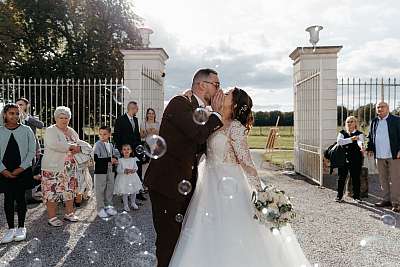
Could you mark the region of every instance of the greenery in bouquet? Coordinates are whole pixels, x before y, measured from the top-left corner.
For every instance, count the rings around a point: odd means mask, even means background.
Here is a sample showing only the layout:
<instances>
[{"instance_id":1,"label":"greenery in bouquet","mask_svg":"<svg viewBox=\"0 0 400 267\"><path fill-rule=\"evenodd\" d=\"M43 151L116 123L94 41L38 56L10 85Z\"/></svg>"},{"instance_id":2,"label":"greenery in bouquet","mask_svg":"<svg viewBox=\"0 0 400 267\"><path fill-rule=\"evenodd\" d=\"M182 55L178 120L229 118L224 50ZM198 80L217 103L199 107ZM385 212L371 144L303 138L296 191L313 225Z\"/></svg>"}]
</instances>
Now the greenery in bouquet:
<instances>
[{"instance_id":1,"label":"greenery in bouquet","mask_svg":"<svg viewBox=\"0 0 400 267\"><path fill-rule=\"evenodd\" d=\"M255 210L254 218L263 224L269 226L272 232L276 228L278 229L288 223L296 217L295 213L289 197L286 196L284 191L280 190L273 186L268 186L264 188L264 189L253 194L252 198Z\"/></svg>"}]
</instances>

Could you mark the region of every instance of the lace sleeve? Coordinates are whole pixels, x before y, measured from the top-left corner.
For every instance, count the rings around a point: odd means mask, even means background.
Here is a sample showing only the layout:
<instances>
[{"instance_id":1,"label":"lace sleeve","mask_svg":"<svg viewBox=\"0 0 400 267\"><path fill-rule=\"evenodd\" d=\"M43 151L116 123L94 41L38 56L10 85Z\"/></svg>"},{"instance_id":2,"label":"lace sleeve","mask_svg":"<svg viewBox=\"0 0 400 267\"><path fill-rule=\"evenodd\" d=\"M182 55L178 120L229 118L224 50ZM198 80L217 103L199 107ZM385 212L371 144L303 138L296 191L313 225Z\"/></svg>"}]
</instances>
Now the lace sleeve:
<instances>
[{"instance_id":1,"label":"lace sleeve","mask_svg":"<svg viewBox=\"0 0 400 267\"><path fill-rule=\"evenodd\" d=\"M245 127L237 121L233 121L232 124L230 134L231 143L236 157L238 161L247 175L250 184L254 189L258 190L262 189L261 183L254 163L251 156L247 141L247 136L245 132Z\"/></svg>"}]
</instances>

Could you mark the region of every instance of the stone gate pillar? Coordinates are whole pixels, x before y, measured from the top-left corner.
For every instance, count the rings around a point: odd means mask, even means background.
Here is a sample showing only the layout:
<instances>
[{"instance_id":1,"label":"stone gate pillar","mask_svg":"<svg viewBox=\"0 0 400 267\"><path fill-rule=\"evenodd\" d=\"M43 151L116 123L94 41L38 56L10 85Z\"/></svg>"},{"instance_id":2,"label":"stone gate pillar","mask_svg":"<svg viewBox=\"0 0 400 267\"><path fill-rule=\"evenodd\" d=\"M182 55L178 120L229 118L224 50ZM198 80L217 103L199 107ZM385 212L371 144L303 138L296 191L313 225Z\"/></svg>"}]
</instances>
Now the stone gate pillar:
<instances>
[{"instance_id":1,"label":"stone gate pillar","mask_svg":"<svg viewBox=\"0 0 400 267\"><path fill-rule=\"evenodd\" d=\"M325 149L336 140L337 132L337 63L338 53L343 46L319 46L314 49L311 47L298 47L289 55L293 62L294 109L294 126L295 142L294 146L295 160L294 164L296 172L303 174L323 185L322 154ZM308 82L308 79L313 79L312 83ZM315 88L317 85L319 88L317 92ZM301 94L301 101L298 99ZM311 140L316 138L320 140ZM315 121L317 117L319 121ZM312 152L315 156L311 156Z\"/></svg>"},{"instance_id":2,"label":"stone gate pillar","mask_svg":"<svg viewBox=\"0 0 400 267\"><path fill-rule=\"evenodd\" d=\"M124 57L124 85L130 89L130 94L124 97L124 107L126 108L128 102L133 100L139 103L139 112L137 116L140 122L143 119L145 111L148 107L154 108L156 112L156 118L161 119L164 106L164 85L165 63L168 58L167 54L163 48L134 48L136 49L122 50ZM154 88L145 84L144 80L149 79L143 71L144 69L152 72L156 77L155 77L161 84L161 86L158 85ZM152 90L151 93L144 90ZM148 96L152 96L150 100Z\"/></svg>"}]
</instances>

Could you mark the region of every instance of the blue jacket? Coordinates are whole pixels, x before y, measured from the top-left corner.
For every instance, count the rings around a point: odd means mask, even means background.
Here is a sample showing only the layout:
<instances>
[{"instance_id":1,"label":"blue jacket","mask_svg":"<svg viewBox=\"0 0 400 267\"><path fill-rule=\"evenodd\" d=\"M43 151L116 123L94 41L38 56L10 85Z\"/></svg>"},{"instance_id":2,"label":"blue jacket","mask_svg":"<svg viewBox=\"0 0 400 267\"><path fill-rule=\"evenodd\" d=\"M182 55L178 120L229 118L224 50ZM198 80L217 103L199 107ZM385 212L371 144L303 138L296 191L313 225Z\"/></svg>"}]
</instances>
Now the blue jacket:
<instances>
[{"instance_id":1,"label":"blue jacket","mask_svg":"<svg viewBox=\"0 0 400 267\"><path fill-rule=\"evenodd\" d=\"M393 159L396 159L397 157L398 152L400 152L400 117L395 115L389 114L387 121L390 144L392 156ZM376 149L375 145L377 126L378 126L379 118L377 117L372 120L370 127L368 138L369 140L367 146L367 151L373 151L375 156L376 154Z\"/></svg>"},{"instance_id":2,"label":"blue jacket","mask_svg":"<svg viewBox=\"0 0 400 267\"><path fill-rule=\"evenodd\" d=\"M36 151L36 140L34 135L30 127L25 125L21 125L16 129L10 130L3 126L0 126L0 172L4 171L6 168L2 162L11 134L12 133L18 145L20 151L21 163L20 167L26 169L32 166L32 161L35 155Z\"/></svg>"}]
</instances>

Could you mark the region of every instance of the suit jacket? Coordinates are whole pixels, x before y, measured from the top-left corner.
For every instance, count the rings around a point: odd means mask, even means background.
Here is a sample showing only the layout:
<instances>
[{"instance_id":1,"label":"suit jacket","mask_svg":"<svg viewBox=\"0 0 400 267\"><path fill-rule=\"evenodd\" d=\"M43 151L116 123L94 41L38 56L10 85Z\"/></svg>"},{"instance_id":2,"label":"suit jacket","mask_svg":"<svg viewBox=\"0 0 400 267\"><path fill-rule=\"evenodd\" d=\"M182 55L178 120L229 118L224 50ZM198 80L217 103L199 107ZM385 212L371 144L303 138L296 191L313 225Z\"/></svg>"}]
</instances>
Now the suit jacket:
<instances>
[{"instance_id":1,"label":"suit jacket","mask_svg":"<svg viewBox=\"0 0 400 267\"><path fill-rule=\"evenodd\" d=\"M387 121L390 144L392 156L393 159L396 159L397 157L398 152L400 152L400 117L390 114L388 115ZM376 154L376 149L375 144L376 132L379 120L378 116L372 120L370 127L368 138L369 140L367 146L367 151L373 151L375 156Z\"/></svg>"},{"instance_id":2,"label":"suit jacket","mask_svg":"<svg viewBox=\"0 0 400 267\"><path fill-rule=\"evenodd\" d=\"M40 118L30 115L29 115L28 119L23 121L24 124L30 127L35 134L36 134L36 129L42 129L44 127L44 123L43 122L38 119Z\"/></svg>"},{"instance_id":3,"label":"suit jacket","mask_svg":"<svg viewBox=\"0 0 400 267\"><path fill-rule=\"evenodd\" d=\"M134 130L127 114L125 114L116 119L114 129L113 140L117 149L121 151L122 145L127 144L131 145L131 146L134 152L135 148L135 147L141 144L141 140L139 128L138 119L134 116L133 119L135 124L135 128Z\"/></svg>"},{"instance_id":4,"label":"suit jacket","mask_svg":"<svg viewBox=\"0 0 400 267\"><path fill-rule=\"evenodd\" d=\"M198 107L198 103L195 97L192 97L192 102L182 96L176 96L168 104L164 112L160 128L160 136L164 138L167 144L167 151L164 156L156 160L151 160L149 167L148 167L144 181L150 190L160 193L166 197L180 201L185 201L190 200L191 194L184 196L178 192L178 185L183 180L187 180L191 182L194 189L197 176L197 161L200 153L205 147L200 145L205 144L209 135L218 129L223 125L218 116L212 114L205 125L198 125L193 120L193 112Z\"/></svg>"}]
</instances>

